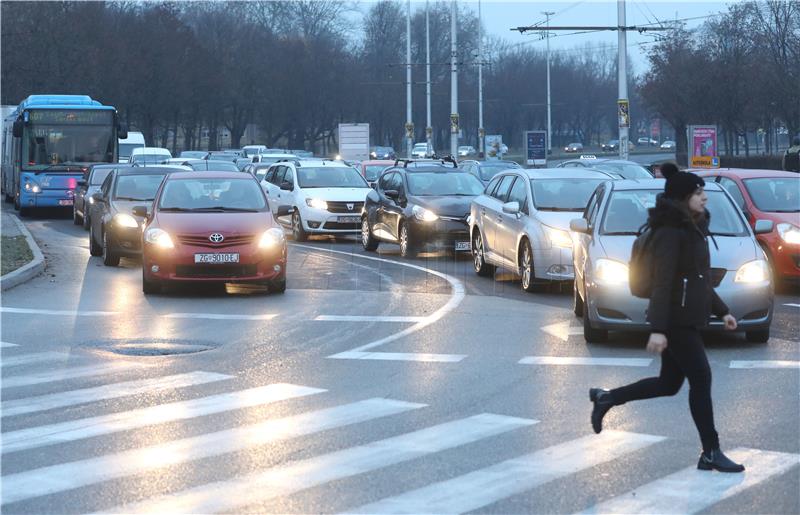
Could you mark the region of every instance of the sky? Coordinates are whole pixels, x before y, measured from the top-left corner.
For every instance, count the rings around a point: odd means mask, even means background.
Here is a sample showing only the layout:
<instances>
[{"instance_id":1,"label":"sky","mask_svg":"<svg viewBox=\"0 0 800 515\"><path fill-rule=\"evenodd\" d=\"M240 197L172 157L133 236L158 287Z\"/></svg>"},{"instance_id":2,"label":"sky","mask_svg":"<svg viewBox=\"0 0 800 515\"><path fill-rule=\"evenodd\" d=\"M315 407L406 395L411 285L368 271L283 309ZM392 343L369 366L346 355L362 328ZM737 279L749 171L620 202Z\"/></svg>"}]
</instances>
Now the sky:
<instances>
[{"instance_id":1,"label":"sky","mask_svg":"<svg viewBox=\"0 0 800 515\"><path fill-rule=\"evenodd\" d=\"M551 1L517 0L481 0L481 9L483 24L488 34L500 37L513 44L529 45L544 49L546 43L535 33L524 35L510 31L512 27L534 25L546 19L541 13L547 11L556 13L551 18L551 25L580 26L617 25L617 2L606 0L573 0ZM661 21L690 18L701 18L686 21L687 28L693 28L702 24L708 16L727 11L731 1L710 1L674 0L669 2L650 0L626 0L626 26L657 23ZM573 52L586 45L611 48L616 52L618 36L616 32L600 32L577 35L572 35L567 32L557 32L550 39L552 52ZM631 67L636 74L644 72L647 66L646 50L653 45L654 36L629 31L627 35ZM478 0L458 0L459 4L467 6L477 13ZM412 0L412 10L424 9L424 0ZM371 0L359 1L365 11Z\"/></svg>"}]
</instances>

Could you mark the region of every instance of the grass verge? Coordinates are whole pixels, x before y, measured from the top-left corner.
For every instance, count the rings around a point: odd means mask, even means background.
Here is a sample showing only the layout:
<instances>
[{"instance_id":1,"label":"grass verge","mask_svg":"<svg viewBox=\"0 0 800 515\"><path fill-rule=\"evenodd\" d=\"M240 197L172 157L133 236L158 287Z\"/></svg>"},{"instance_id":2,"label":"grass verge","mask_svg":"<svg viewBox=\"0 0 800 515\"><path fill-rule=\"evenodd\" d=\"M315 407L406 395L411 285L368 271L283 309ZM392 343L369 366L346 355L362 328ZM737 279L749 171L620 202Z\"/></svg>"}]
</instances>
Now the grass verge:
<instances>
[{"instance_id":1,"label":"grass verge","mask_svg":"<svg viewBox=\"0 0 800 515\"><path fill-rule=\"evenodd\" d=\"M33 255L24 236L8 237L1 237L0 254L1 260L0 275L4 275L21 267L28 263L33 259Z\"/></svg>"}]
</instances>

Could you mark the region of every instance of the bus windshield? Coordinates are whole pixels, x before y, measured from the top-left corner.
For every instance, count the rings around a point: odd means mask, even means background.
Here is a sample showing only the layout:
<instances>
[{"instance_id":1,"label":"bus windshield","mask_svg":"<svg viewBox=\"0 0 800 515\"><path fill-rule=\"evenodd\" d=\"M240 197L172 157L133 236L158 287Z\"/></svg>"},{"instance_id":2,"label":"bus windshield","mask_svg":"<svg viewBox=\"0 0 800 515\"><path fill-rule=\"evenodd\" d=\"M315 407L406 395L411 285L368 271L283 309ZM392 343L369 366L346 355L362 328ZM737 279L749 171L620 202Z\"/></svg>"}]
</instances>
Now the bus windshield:
<instances>
[{"instance_id":1,"label":"bus windshield","mask_svg":"<svg viewBox=\"0 0 800 515\"><path fill-rule=\"evenodd\" d=\"M32 111L29 122L25 127L22 139L22 166L26 169L42 169L49 166L64 163L87 163L114 162L114 154L116 138L113 122L113 114L109 111L97 111L104 116L93 116L89 119L82 117L54 116L65 112L48 113L44 116L35 116L43 111ZM82 119L89 123L81 123Z\"/></svg>"}]
</instances>

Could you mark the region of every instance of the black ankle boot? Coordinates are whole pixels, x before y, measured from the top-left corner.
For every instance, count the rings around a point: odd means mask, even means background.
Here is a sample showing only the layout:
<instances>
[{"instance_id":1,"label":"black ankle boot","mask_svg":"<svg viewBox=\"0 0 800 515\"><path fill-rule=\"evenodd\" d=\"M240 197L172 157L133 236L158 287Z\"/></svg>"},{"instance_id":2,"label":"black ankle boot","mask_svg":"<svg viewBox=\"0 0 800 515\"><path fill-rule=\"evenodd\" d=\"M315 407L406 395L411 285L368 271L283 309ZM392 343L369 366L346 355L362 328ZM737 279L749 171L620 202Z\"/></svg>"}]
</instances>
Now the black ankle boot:
<instances>
[{"instance_id":1,"label":"black ankle boot","mask_svg":"<svg viewBox=\"0 0 800 515\"><path fill-rule=\"evenodd\" d=\"M590 399L594 404L591 416L591 421L594 432L599 434L602 430L602 420L603 418L610 408L614 406L614 403L609 390L596 388L592 388L589 393Z\"/></svg>"},{"instance_id":2,"label":"black ankle boot","mask_svg":"<svg viewBox=\"0 0 800 515\"><path fill-rule=\"evenodd\" d=\"M721 472L734 473L744 472L745 468L743 465L735 463L722 453L721 449L717 448L706 453L706 452L701 453L697 468L701 470L716 470Z\"/></svg>"}]
</instances>

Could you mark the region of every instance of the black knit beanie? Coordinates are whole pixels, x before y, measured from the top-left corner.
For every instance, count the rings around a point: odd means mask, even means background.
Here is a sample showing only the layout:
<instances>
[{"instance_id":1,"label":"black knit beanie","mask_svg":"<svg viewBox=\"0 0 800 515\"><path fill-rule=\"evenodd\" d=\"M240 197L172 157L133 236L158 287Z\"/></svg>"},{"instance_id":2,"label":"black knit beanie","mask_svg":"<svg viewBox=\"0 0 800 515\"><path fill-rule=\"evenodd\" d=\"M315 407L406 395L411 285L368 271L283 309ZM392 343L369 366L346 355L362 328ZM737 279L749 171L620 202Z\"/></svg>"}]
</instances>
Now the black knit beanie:
<instances>
[{"instance_id":1,"label":"black knit beanie","mask_svg":"<svg viewBox=\"0 0 800 515\"><path fill-rule=\"evenodd\" d=\"M687 198L699 188L705 185L704 180L693 173L679 171L677 165L668 162L661 165L660 170L661 174L666 178L665 190L664 191L665 197L675 200L683 201Z\"/></svg>"}]
</instances>

